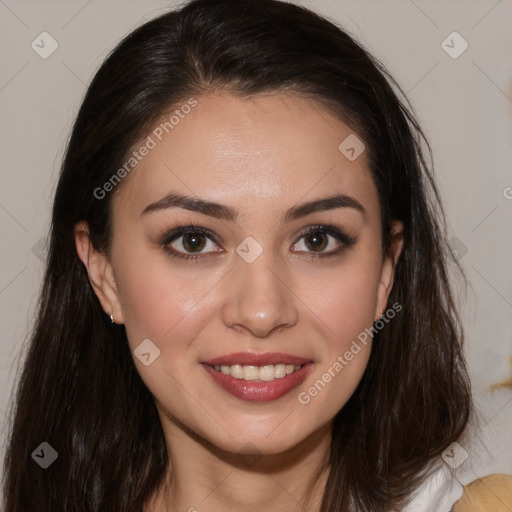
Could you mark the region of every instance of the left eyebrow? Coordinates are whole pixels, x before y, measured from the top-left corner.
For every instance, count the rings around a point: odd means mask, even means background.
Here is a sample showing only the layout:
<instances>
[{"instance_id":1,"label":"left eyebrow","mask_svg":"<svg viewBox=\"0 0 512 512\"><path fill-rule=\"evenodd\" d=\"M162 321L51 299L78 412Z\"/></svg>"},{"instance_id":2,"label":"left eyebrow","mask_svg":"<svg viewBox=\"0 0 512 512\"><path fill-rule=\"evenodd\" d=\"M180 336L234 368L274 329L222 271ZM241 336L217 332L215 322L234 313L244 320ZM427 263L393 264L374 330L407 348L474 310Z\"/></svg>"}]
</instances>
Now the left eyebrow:
<instances>
[{"instance_id":1,"label":"left eyebrow","mask_svg":"<svg viewBox=\"0 0 512 512\"><path fill-rule=\"evenodd\" d=\"M147 206L141 214L141 216L152 212L175 207L182 208L229 221L234 221L238 216L237 211L231 207L199 198L187 196L175 193L170 193L160 200ZM365 211L361 203L354 198L344 194L336 194L328 197L315 200L297 205L290 208L281 216L280 220L282 223L291 221L310 214L318 212L347 207L356 209L364 215Z\"/></svg>"},{"instance_id":2,"label":"left eyebrow","mask_svg":"<svg viewBox=\"0 0 512 512\"><path fill-rule=\"evenodd\" d=\"M365 211L361 203L354 198L343 194L335 194L335 195L305 203L292 207L281 217L281 222L288 222L313 213L346 207L353 208L365 215Z\"/></svg>"}]
</instances>

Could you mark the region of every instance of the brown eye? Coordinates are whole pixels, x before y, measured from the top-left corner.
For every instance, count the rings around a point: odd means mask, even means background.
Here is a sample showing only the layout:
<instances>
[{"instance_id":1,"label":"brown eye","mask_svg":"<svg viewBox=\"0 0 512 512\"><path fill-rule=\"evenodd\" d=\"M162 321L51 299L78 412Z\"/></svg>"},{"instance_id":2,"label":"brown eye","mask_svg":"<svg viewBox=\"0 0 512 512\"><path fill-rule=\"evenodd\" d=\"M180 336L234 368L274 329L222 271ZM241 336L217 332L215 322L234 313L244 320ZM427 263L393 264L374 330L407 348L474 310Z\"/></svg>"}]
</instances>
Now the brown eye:
<instances>
[{"instance_id":1,"label":"brown eye","mask_svg":"<svg viewBox=\"0 0 512 512\"><path fill-rule=\"evenodd\" d=\"M182 244L186 251L193 252L201 252L204 248L206 244L206 238L203 234L199 233L188 233L183 236L183 240Z\"/></svg>"},{"instance_id":2,"label":"brown eye","mask_svg":"<svg viewBox=\"0 0 512 512\"><path fill-rule=\"evenodd\" d=\"M215 241L216 237L212 232L202 227L190 226L180 226L167 234L161 242L162 247L170 254L174 256L186 259L193 259L203 257L210 253L217 253L222 251Z\"/></svg>"},{"instance_id":3,"label":"brown eye","mask_svg":"<svg viewBox=\"0 0 512 512\"><path fill-rule=\"evenodd\" d=\"M318 231L307 234L304 238L307 247L315 252L322 252L328 244L328 239L325 233L321 232L322 231Z\"/></svg>"},{"instance_id":4,"label":"brown eye","mask_svg":"<svg viewBox=\"0 0 512 512\"><path fill-rule=\"evenodd\" d=\"M293 245L292 252L302 252L314 256L333 256L341 253L355 244L358 239L349 235L338 228L333 226L325 226L319 225L317 226L312 226L303 231L300 236L298 241Z\"/></svg>"}]
</instances>

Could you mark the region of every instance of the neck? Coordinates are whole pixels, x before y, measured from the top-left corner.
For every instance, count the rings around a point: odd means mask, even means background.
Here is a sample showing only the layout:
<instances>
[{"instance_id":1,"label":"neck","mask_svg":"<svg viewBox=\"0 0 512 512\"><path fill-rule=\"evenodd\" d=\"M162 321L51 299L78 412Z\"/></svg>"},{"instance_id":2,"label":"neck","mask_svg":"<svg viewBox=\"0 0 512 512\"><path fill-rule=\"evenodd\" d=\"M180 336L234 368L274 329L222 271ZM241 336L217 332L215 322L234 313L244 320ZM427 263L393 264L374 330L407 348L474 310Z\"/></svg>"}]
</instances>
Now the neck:
<instances>
[{"instance_id":1,"label":"neck","mask_svg":"<svg viewBox=\"0 0 512 512\"><path fill-rule=\"evenodd\" d=\"M170 471L166 476L166 484L162 485L143 512L217 512L221 510L235 510L239 512L253 512L258 509L276 512L290 512L303 509L312 512L319 512L328 474L326 470L330 449L331 425L327 425L287 451L278 454L264 455L255 452L243 455L224 451L210 445L203 439L197 437L182 429L174 429L171 437L166 435L168 452L172 455L172 477Z\"/></svg>"}]
</instances>

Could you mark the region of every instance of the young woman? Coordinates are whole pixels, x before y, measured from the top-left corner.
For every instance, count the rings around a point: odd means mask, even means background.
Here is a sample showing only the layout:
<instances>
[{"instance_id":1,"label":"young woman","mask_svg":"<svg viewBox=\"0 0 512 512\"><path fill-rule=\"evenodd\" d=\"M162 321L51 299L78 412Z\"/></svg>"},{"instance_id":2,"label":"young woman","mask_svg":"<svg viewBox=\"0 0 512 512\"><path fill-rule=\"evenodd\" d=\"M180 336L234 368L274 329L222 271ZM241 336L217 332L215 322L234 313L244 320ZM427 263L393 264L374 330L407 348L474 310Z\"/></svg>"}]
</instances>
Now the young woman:
<instances>
[{"instance_id":1,"label":"young woman","mask_svg":"<svg viewBox=\"0 0 512 512\"><path fill-rule=\"evenodd\" d=\"M440 455L464 434L472 410L468 379L462 352L463 335L448 283L443 213L431 171L421 150L428 147L396 84L381 65L341 29L304 8L273 0L197 0L140 26L114 50L93 78L73 128L55 196L48 261L37 320L17 391L5 466L4 511L256 511L448 511L461 495Z\"/></svg>"}]
</instances>

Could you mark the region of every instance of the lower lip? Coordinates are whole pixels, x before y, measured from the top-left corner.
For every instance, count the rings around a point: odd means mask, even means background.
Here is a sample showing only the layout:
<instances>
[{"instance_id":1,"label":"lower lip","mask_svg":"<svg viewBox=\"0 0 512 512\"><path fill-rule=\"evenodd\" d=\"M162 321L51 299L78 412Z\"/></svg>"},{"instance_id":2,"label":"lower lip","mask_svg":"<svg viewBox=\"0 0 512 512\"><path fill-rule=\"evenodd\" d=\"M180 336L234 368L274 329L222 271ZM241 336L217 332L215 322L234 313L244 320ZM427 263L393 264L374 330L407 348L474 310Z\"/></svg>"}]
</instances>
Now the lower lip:
<instances>
[{"instance_id":1,"label":"lower lip","mask_svg":"<svg viewBox=\"0 0 512 512\"><path fill-rule=\"evenodd\" d=\"M249 381L242 379L237 379L229 375L226 375L203 363L202 365L220 387L237 398L248 401L255 402L267 402L276 400L285 395L301 384L310 370L313 364L312 362L308 362L298 370L284 377L270 381Z\"/></svg>"}]
</instances>

